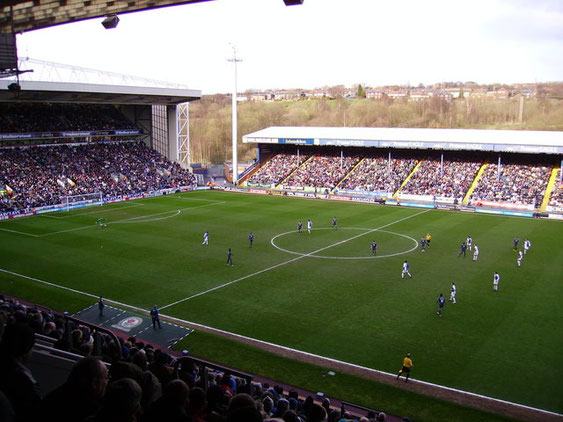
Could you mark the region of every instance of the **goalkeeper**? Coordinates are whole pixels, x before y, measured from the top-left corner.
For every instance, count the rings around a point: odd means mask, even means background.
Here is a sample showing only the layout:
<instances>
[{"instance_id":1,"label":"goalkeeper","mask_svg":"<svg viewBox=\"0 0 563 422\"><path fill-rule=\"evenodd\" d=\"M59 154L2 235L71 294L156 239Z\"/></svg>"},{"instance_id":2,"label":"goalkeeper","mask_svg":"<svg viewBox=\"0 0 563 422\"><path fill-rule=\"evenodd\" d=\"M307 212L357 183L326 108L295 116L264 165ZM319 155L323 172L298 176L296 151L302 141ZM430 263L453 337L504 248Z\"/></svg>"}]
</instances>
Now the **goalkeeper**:
<instances>
[{"instance_id":1,"label":"goalkeeper","mask_svg":"<svg viewBox=\"0 0 563 422\"><path fill-rule=\"evenodd\" d=\"M100 218L96 220L96 224L101 228L107 227L107 223L105 218Z\"/></svg>"}]
</instances>

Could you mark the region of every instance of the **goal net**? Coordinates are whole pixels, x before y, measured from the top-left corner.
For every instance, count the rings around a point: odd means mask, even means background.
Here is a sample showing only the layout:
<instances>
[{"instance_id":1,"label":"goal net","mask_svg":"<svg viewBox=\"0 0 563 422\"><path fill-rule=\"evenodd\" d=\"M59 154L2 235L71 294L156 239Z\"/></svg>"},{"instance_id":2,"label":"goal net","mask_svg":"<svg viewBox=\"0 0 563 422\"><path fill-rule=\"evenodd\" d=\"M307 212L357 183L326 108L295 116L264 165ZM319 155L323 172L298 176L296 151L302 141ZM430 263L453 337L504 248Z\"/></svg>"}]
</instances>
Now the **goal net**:
<instances>
[{"instance_id":1,"label":"goal net","mask_svg":"<svg viewBox=\"0 0 563 422\"><path fill-rule=\"evenodd\" d=\"M64 196L62 204L63 204L65 210L67 211L71 209L78 208L93 206L98 205L103 205L103 199L102 192L96 192L98 193L79 194L81 195Z\"/></svg>"}]
</instances>

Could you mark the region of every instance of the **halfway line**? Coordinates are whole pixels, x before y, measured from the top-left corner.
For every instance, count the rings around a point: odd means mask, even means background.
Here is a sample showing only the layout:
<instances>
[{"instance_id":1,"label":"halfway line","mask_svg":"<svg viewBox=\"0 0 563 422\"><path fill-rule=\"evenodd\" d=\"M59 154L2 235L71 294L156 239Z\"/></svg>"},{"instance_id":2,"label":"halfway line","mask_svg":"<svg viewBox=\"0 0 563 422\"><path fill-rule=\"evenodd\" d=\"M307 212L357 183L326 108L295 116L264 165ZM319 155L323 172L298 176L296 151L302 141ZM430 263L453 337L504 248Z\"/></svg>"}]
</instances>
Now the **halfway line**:
<instances>
[{"instance_id":1,"label":"halfway line","mask_svg":"<svg viewBox=\"0 0 563 422\"><path fill-rule=\"evenodd\" d=\"M214 291L238 282L252 277L277 268L294 262L318 253L330 248L334 247L370 233L376 231L383 229L389 226L406 220L412 218L430 211L429 209L417 213L398 220L349 238L311 252L306 254L304 254L289 260L264 269L237 279L212 288L169 304L161 307L160 309L164 309Z\"/></svg>"}]
</instances>

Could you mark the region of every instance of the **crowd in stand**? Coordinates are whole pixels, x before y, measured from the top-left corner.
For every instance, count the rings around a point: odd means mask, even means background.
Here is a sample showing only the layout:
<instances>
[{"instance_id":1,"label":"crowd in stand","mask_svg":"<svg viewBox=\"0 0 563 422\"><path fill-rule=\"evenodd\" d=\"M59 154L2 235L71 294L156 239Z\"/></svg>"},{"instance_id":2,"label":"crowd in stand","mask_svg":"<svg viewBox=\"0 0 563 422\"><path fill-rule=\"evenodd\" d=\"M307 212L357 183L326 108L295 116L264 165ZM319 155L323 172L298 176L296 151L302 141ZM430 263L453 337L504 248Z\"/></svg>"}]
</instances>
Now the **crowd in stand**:
<instances>
[{"instance_id":1,"label":"crowd in stand","mask_svg":"<svg viewBox=\"0 0 563 422\"><path fill-rule=\"evenodd\" d=\"M4 148L0 149L0 185L7 185L13 192L0 199L0 213L63 203L64 196L102 192L105 199L182 186L192 186L195 182L194 176L188 171L181 168L178 163L173 163L141 142L102 142L76 145L59 145L36 147Z\"/></svg>"},{"instance_id":2,"label":"crowd in stand","mask_svg":"<svg viewBox=\"0 0 563 422\"><path fill-rule=\"evenodd\" d=\"M290 154L277 154L263 166L253 174L248 181L252 183L256 183L273 184L277 185L303 163L309 156Z\"/></svg>"},{"instance_id":3,"label":"crowd in stand","mask_svg":"<svg viewBox=\"0 0 563 422\"><path fill-rule=\"evenodd\" d=\"M378 156L378 158L365 158L350 174L338 188L361 191L382 191L395 193L398 190L402 183L410 173L416 164L416 160L411 158L394 158L390 159Z\"/></svg>"},{"instance_id":4,"label":"crowd in stand","mask_svg":"<svg viewBox=\"0 0 563 422\"><path fill-rule=\"evenodd\" d=\"M357 156L348 156L344 157L338 156L315 156L296 170L287 181L286 185L290 187L305 187L334 188L350 171L361 159Z\"/></svg>"},{"instance_id":5,"label":"crowd in stand","mask_svg":"<svg viewBox=\"0 0 563 422\"><path fill-rule=\"evenodd\" d=\"M0 107L0 133L18 133L41 132L98 130L131 129L135 126L129 121L114 107L110 105L76 104L23 103L2 103Z\"/></svg>"},{"instance_id":6,"label":"crowd in stand","mask_svg":"<svg viewBox=\"0 0 563 422\"><path fill-rule=\"evenodd\" d=\"M509 163L507 164L502 164L499 172L499 167L495 164L489 164L471 196L472 202L484 201L507 202L517 204L535 205L539 206L546 190L552 167L542 165Z\"/></svg>"},{"instance_id":7,"label":"crowd in stand","mask_svg":"<svg viewBox=\"0 0 563 422\"><path fill-rule=\"evenodd\" d=\"M450 160L426 159L421 162L421 164L401 191L400 193L418 195L428 195L451 198L463 198L471 186L482 163L477 162L460 160Z\"/></svg>"},{"instance_id":8,"label":"crowd in stand","mask_svg":"<svg viewBox=\"0 0 563 422\"><path fill-rule=\"evenodd\" d=\"M561 173L562 169L560 167L557 172L555 185L551 194L549 202L549 206L559 207L563 207L563 183L561 183Z\"/></svg>"},{"instance_id":9,"label":"crowd in stand","mask_svg":"<svg viewBox=\"0 0 563 422\"><path fill-rule=\"evenodd\" d=\"M272 183L277 184L290 174L289 178L285 183L286 187L304 187L333 188L337 186L341 190L397 192L419 161L420 165L399 193L460 199L464 197L471 187L485 158L484 155L467 153L462 156L453 154L442 160L435 155L424 159L416 158L413 154L403 153L403 156L389 158L381 156L361 158L354 155L344 157L327 155L315 156L306 162L302 155L299 160L305 163L300 165L296 155L279 154L265 164L250 180L251 182ZM498 165L490 164L479 180L471 198L473 202L486 201L504 202L539 206L545 194L549 178L553 167L547 163L514 163L502 164L500 177L497 176ZM550 206L563 206L561 195L563 188L557 183L551 196Z\"/></svg>"},{"instance_id":10,"label":"crowd in stand","mask_svg":"<svg viewBox=\"0 0 563 422\"><path fill-rule=\"evenodd\" d=\"M115 344L114 340L105 341L100 333L51 312L28 307L14 300L5 300L0 295L0 421L11 422L42 420L48 422L154 422L158 421L177 422L252 422L256 421L299 422L365 422L386 421L386 415L382 412L371 411L365 417L355 418L343 410L330 407L330 400L326 399L320 404L315 403L313 396L301 397L295 390L285 391L280 385L271 386L267 383L250 383L225 371L211 372L189 360L180 361L176 371L171 364L173 359L168 353L145 344L133 337ZM64 383L42 397L37 382L26 365L30 360L37 335L49 336L56 340L55 346L85 356L76 362ZM99 353L105 343L114 345ZM102 357L111 364L103 364Z\"/></svg>"}]
</instances>

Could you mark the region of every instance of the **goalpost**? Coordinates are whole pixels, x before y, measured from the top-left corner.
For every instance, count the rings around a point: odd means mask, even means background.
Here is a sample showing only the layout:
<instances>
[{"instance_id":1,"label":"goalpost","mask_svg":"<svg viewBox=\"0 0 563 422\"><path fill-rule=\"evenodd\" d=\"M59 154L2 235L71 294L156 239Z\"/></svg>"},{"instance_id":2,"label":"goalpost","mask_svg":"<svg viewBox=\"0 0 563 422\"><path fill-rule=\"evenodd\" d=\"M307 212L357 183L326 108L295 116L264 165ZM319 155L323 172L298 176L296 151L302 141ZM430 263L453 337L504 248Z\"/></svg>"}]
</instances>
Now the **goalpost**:
<instances>
[{"instance_id":1,"label":"goalpost","mask_svg":"<svg viewBox=\"0 0 563 422\"><path fill-rule=\"evenodd\" d=\"M95 193L82 194L78 195L64 196L62 204L63 204L65 210L68 211L71 209L78 208L93 206L98 205L103 205L103 196L102 192L97 192Z\"/></svg>"}]
</instances>

